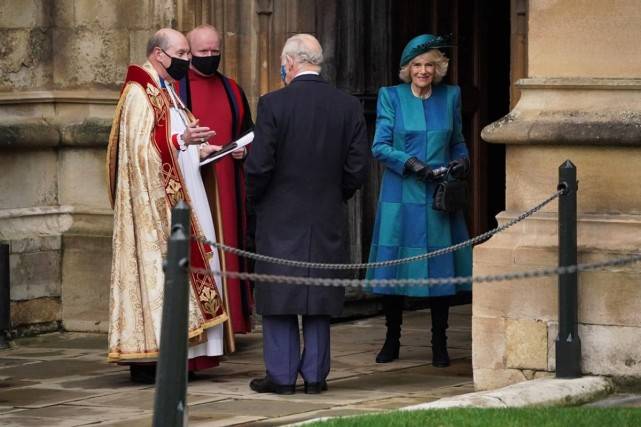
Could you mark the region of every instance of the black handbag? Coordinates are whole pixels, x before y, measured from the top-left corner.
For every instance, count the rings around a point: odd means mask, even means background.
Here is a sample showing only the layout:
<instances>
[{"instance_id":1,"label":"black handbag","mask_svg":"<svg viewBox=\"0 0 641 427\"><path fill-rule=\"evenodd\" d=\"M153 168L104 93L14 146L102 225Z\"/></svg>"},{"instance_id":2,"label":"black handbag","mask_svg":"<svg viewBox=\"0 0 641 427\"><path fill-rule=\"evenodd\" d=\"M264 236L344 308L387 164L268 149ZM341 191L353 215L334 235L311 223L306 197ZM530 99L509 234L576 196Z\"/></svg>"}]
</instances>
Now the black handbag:
<instances>
[{"instance_id":1,"label":"black handbag","mask_svg":"<svg viewBox=\"0 0 641 427\"><path fill-rule=\"evenodd\" d=\"M468 203L468 186L465 180L448 180L449 170L443 180L437 184L433 196L433 201L432 208L436 210L451 213L453 213L466 208Z\"/></svg>"}]
</instances>

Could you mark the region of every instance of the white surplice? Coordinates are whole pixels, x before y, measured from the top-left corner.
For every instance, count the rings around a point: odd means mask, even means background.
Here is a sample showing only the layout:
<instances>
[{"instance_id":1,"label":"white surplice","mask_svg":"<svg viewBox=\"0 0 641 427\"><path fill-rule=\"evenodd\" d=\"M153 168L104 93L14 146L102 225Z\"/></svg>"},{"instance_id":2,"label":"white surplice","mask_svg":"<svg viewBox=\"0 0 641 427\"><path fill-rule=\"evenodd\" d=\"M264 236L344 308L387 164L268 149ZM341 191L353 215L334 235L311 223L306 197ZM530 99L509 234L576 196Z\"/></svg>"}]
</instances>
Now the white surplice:
<instances>
[{"instance_id":1,"label":"white surplice","mask_svg":"<svg viewBox=\"0 0 641 427\"><path fill-rule=\"evenodd\" d=\"M216 234L210 208L200 172L200 159L198 145L189 145L185 151L178 151L178 162L191 202L191 207L207 240L216 242ZM207 330L207 342L189 348L188 355L189 359L201 356L219 356L223 354L223 323ZM171 134L182 135L186 129L177 108L171 108ZM213 255L209 263L211 269L220 271L220 262L216 248L213 248ZM223 289L220 276L214 276L219 295L224 298Z\"/></svg>"}]
</instances>

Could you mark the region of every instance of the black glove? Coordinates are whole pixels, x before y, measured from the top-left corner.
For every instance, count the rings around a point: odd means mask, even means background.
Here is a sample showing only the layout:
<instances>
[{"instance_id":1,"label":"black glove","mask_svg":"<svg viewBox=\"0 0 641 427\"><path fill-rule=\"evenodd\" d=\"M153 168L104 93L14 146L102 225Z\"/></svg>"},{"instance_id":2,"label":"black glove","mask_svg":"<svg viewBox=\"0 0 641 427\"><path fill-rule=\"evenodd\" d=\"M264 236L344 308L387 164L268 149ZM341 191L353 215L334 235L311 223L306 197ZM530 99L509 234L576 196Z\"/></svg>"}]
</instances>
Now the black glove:
<instances>
[{"instance_id":1,"label":"black glove","mask_svg":"<svg viewBox=\"0 0 641 427\"><path fill-rule=\"evenodd\" d=\"M405 173L413 175L419 180L423 182L428 182L434 180L433 170L427 165L415 157L410 157L406 162L404 166Z\"/></svg>"},{"instance_id":2,"label":"black glove","mask_svg":"<svg viewBox=\"0 0 641 427\"><path fill-rule=\"evenodd\" d=\"M467 178L469 174L470 170L470 160L466 157L451 161L448 165L450 172L451 176L457 179L461 180Z\"/></svg>"}]
</instances>

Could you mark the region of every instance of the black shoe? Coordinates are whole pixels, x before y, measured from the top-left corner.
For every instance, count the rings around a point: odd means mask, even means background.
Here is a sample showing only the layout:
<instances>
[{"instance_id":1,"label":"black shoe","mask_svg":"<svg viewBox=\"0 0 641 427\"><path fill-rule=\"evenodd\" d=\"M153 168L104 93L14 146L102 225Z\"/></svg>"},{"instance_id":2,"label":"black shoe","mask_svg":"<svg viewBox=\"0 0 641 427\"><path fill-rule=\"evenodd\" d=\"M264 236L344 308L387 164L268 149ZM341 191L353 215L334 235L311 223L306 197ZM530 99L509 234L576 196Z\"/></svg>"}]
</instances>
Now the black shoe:
<instances>
[{"instance_id":1,"label":"black shoe","mask_svg":"<svg viewBox=\"0 0 641 427\"><path fill-rule=\"evenodd\" d=\"M144 384L155 384L156 364L149 364L143 365L137 364L133 364L129 366L130 370L130 377L133 382Z\"/></svg>"},{"instance_id":2,"label":"black shoe","mask_svg":"<svg viewBox=\"0 0 641 427\"><path fill-rule=\"evenodd\" d=\"M258 393L272 393L284 395L289 395L295 393L295 385L280 385L273 382L267 377L262 378L258 378L251 380L250 384L250 388L254 391Z\"/></svg>"},{"instance_id":3,"label":"black shoe","mask_svg":"<svg viewBox=\"0 0 641 427\"><path fill-rule=\"evenodd\" d=\"M324 379L323 381L316 383L311 383L305 382L304 385L304 392L307 394L319 394L323 391L327 391L328 389L327 383Z\"/></svg>"},{"instance_id":4,"label":"black shoe","mask_svg":"<svg viewBox=\"0 0 641 427\"><path fill-rule=\"evenodd\" d=\"M437 339L432 338L432 351L433 355L432 360L432 366L442 368L450 366L450 358L447 350L446 339Z\"/></svg>"},{"instance_id":5,"label":"black shoe","mask_svg":"<svg viewBox=\"0 0 641 427\"><path fill-rule=\"evenodd\" d=\"M398 338L386 338L385 342L382 348L376 357L376 363L388 363L399 358L400 346L400 342Z\"/></svg>"}]
</instances>

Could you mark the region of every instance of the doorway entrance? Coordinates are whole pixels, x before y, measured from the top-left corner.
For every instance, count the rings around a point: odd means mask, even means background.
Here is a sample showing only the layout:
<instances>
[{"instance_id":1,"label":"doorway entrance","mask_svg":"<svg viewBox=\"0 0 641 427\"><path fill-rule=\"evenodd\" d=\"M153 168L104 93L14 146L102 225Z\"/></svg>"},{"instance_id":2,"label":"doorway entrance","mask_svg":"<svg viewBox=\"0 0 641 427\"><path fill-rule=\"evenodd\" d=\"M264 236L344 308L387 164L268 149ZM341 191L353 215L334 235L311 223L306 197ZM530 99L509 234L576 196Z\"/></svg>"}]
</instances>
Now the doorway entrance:
<instances>
[{"instance_id":1,"label":"doorway entrance","mask_svg":"<svg viewBox=\"0 0 641 427\"><path fill-rule=\"evenodd\" d=\"M483 127L508 113L510 96L510 0L490 3L479 0L406 0L402 1L382 0L361 0L345 2L339 1L336 8L336 24L333 28L335 35L318 34L327 50L328 42L331 56L328 65L328 76L340 88L358 97L363 104L371 140L373 136L376 116L376 98L379 87L398 84L399 57L405 44L416 35L424 33L452 35L456 46L446 52L450 59L449 71L443 83L460 85L462 93L462 111L465 137L472 160L471 192L472 202L467 217L470 234L476 236L496 226L495 215L505 208L505 146L488 144L481 140L480 134ZM353 213L352 228L360 225L352 236L359 236L356 258L366 259L370 245L382 168L373 162L369 181L357 202L359 208Z\"/></svg>"}]
</instances>

